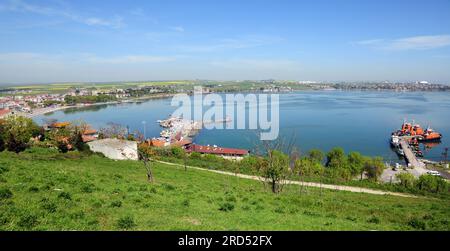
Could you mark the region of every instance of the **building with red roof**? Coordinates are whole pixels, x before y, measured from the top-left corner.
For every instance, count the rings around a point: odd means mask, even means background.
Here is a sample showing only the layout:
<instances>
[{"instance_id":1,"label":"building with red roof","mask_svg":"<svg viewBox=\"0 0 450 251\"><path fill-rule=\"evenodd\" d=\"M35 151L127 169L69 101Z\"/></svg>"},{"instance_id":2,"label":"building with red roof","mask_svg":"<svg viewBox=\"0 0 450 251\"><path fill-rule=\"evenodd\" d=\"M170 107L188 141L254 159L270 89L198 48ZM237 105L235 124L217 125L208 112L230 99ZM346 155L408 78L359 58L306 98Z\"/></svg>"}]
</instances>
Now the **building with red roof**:
<instances>
[{"instance_id":1,"label":"building with red roof","mask_svg":"<svg viewBox=\"0 0 450 251\"><path fill-rule=\"evenodd\" d=\"M7 115L11 112L9 109L0 109L0 118L1 118Z\"/></svg>"},{"instance_id":2,"label":"building with red roof","mask_svg":"<svg viewBox=\"0 0 450 251\"><path fill-rule=\"evenodd\" d=\"M249 150L244 149L228 148L221 147L217 146L205 146L193 144L186 146L186 152L188 153L197 152L203 154L209 154L218 155L224 157L241 157L245 156L249 154Z\"/></svg>"}]
</instances>

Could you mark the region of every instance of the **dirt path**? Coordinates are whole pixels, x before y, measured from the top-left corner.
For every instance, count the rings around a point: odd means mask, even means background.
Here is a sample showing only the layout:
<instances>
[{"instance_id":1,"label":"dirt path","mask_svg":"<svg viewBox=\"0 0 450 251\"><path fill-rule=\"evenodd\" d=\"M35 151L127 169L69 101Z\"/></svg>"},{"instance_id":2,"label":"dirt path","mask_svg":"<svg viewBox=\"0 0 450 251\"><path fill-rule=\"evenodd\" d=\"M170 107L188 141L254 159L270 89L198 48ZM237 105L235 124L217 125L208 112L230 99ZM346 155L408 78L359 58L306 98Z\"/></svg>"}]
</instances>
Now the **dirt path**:
<instances>
[{"instance_id":1,"label":"dirt path","mask_svg":"<svg viewBox=\"0 0 450 251\"><path fill-rule=\"evenodd\" d=\"M285 184L290 184L301 185L310 187L314 187L335 190L355 192L362 193L374 194L379 195L388 195L404 197L416 198L417 196L412 195L408 194L393 192L378 190L367 188L348 186L327 184L323 184L312 182L305 182L290 180L284 180ZM211 172L220 174L224 175L235 176L246 179L256 180L259 181L263 180L263 178L259 176L240 174L229 172L217 170L213 170L197 167L191 166L187 166L188 168L198 170ZM156 162L169 165L176 166L184 168L184 165L162 161L156 161Z\"/></svg>"}]
</instances>

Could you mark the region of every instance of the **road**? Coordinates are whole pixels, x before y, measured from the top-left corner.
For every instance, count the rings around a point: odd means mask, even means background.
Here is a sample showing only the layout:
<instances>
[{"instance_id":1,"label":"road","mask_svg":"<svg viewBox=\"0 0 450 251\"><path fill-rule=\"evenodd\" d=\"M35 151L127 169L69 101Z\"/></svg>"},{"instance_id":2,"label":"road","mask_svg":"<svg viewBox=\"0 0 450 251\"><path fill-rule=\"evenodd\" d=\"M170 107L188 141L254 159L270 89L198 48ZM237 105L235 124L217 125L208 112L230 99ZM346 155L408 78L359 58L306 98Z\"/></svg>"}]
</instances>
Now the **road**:
<instances>
[{"instance_id":1,"label":"road","mask_svg":"<svg viewBox=\"0 0 450 251\"><path fill-rule=\"evenodd\" d=\"M348 186L327 184L323 184L312 182L304 182L292 180L285 180L284 182L285 184L304 185L302 186L321 188L333 190L345 191L363 193L379 195L388 195L404 197L416 198L417 196L412 195L408 194L384 191L366 188ZM235 176L246 179L255 180L260 181L265 179L259 176L240 174L229 172L217 170L212 170L198 167L190 166L186 166L190 169L205 171L224 175ZM169 165L176 166L184 168L184 165L167 162L163 161L159 161L155 160L156 162Z\"/></svg>"}]
</instances>

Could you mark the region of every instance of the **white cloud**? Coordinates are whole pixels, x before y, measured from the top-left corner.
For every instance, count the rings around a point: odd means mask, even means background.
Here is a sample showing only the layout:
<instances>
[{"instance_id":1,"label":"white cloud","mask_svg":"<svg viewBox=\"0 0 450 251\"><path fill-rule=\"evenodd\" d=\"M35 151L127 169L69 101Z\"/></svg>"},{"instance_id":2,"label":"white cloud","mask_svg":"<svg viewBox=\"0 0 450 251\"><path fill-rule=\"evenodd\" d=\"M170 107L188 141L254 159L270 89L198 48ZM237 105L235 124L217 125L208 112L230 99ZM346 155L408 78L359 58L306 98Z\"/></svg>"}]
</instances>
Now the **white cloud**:
<instances>
[{"instance_id":1,"label":"white cloud","mask_svg":"<svg viewBox=\"0 0 450 251\"><path fill-rule=\"evenodd\" d=\"M159 56L137 55L126 55L128 56L110 57L102 57L92 56L88 57L88 61L92 63L97 63L118 64L123 64L144 63L152 63L171 62L176 60L176 57Z\"/></svg>"},{"instance_id":2,"label":"white cloud","mask_svg":"<svg viewBox=\"0 0 450 251\"><path fill-rule=\"evenodd\" d=\"M75 22L81 23L92 26L102 26L114 28L119 28L123 26L123 20L121 17L117 16L111 19L105 19L97 17L87 17L75 14L70 11L63 9L53 8L46 6L36 5L30 4L22 0L11 0L6 4L0 5L0 11L9 11L16 12L31 13L40 15L51 16L57 16L65 18Z\"/></svg>"},{"instance_id":3,"label":"white cloud","mask_svg":"<svg viewBox=\"0 0 450 251\"><path fill-rule=\"evenodd\" d=\"M172 56L164 56L142 55L129 55L109 57L101 57L94 54L85 53L83 54L46 54L34 53L20 52L18 53L6 53L0 54L0 64L4 63L7 64L16 64L21 65L45 63L61 64L67 64L67 62L87 63L98 64L125 64L148 63L156 63L176 61L176 57Z\"/></svg>"},{"instance_id":4,"label":"white cloud","mask_svg":"<svg viewBox=\"0 0 450 251\"><path fill-rule=\"evenodd\" d=\"M171 30L178 32L183 32L186 30L181 26L173 26L175 27L170 27Z\"/></svg>"},{"instance_id":5,"label":"white cloud","mask_svg":"<svg viewBox=\"0 0 450 251\"><path fill-rule=\"evenodd\" d=\"M416 36L412 37L408 37L396 39L377 39L358 41L352 44L367 46L377 49L398 51L407 50L423 50L434 49L443 47L450 46L450 35L443 34L445 35Z\"/></svg>"}]
</instances>

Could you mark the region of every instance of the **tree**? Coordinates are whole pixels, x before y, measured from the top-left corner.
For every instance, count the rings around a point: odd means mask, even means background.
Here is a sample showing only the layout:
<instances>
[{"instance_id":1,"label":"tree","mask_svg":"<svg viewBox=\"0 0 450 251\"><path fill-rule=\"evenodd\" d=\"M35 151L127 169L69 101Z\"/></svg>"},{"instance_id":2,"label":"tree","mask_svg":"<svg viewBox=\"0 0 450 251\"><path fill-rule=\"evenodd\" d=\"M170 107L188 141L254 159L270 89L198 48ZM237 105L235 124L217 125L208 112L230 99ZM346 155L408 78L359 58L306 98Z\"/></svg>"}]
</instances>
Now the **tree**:
<instances>
[{"instance_id":1,"label":"tree","mask_svg":"<svg viewBox=\"0 0 450 251\"><path fill-rule=\"evenodd\" d=\"M347 164L347 159L343 149L338 147L334 148L327 154L327 159L326 166L329 168L336 168L334 169L341 168L345 168Z\"/></svg>"},{"instance_id":2,"label":"tree","mask_svg":"<svg viewBox=\"0 0 450 251\"><path fill-rule=\"evenodd\" d=\"M308 155L309 159L318 163L322 163L322 162L324 158L324 153L319 149L311 149L308 153Z\"/></svg>"},{"instance_id":3,"label":"tree","mask_svg":"<svg viewBox=\"0 0 450 251\"><path fill-rule=\"evenodd\" d=\"M369 180L378 181L378 179L381 175L385 167L381 157L376 157L366 161L365 164L364 168Z\"/></svg>"},{"instance_id":4,"label":"tree","mask_svg":"<svg viewBox=\"0 0 450 251\"><path fill-rule=\"evenodd\" d=\"M400 181L400 185L406 188L412 188L414 187L415 177L410 173L405 172L403 173L396 174L396 178Z\"/></svg>"},{"instance_id":5,"label":"tree","mask_svg":"<svg viewBox=\"0 0 450 251\"><path fill-rule=\"evenodd\" d=\"M269 150L267 156L259 159L256 165L257 172L264 178L266 182L270 183L272 193L279 193L282 189L284 184L283 183L290 174L289 165L289 156L277 150Z\"/></svg>"},{"instance_id":6,"label":"tree","mask_svg":"<svg viewBox=\"0 0 450 251\"><path fill-rule=\"evenodd\" d=\"M352 175L353 176L358 175L356 174L361 174L361 181L362 179L362 175L364 168L365 160L363 156L358 152L350 152L348 155L347 160L348 158L348 168L349 168Z\"/></svg>"},{"instance_id":7,"label":"tree","mask_svg":"<svg viewBox=\"0 0 450 251\"><path fill-rule=\"evenodd\" d=\"M6 147L9 151L13 151L17 153L22 151L26 149L29 145L30 139L39 135L40 129L38 125L34 123L32 119L20 116L8 116L5 120L3 127L4 132L3 133Z\"/></svg>"},{"instance_id":8,"label":"tree","mask_svg":"<svg viewBox=\"0 0 450 251\"><path fill-rule=\"evenodd\" d=\"M122 125L110 122L110 123L106 124L109 126L105 128L100 128L99 133L99 138L114 138L123 139L127 138L128 131L127 128L122 126Z\"/></svg>"},{"instance_id":9,"label":"tree","mask_svg":"<svg viewBox=\"0 0 450 251\"><path fill-rule=\"evenodd\" d=\"M448 191L448 184L442 177L425 174L420 176L416 183L416 187L420 190L430 192L437 193L445 191Z\"/></svg>"},{"instance_id":10,"label":"tree","mask_svg":"<svg viewBox=\"0 0 450 251\"><path fill-rule=\"evenodd\" d=\"M146 170L147 180L148 182L152 183L154 182L154 178L152 168L152 164L153 160L150 158L149 153L148 151L143 151L138 148L138 152L139 158L143 162L145 170Z\"/></svg>"}]
</instances>

